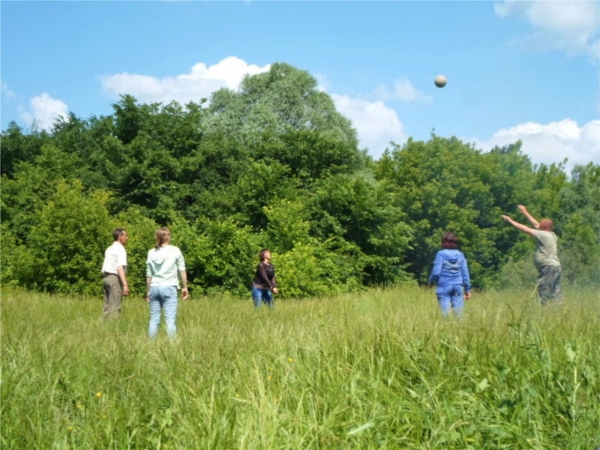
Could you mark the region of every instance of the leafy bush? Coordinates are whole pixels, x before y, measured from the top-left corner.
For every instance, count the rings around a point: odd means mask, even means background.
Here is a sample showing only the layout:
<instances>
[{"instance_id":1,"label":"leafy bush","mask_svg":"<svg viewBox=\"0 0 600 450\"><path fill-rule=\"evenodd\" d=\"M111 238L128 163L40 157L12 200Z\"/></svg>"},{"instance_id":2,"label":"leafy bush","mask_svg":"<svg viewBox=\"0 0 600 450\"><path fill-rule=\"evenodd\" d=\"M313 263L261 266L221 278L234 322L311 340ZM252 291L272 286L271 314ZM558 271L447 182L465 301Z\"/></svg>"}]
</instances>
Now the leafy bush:
<instances>
[{"instance_id":1,"label":"leafy bush","mask_svg":"<svg viewBox=\"0 0 600 450\"><path fill-rule=\"evenodd\" d=\"M267 246L266 235L253 233L250 227L246 226L239 227L233 220L219 221L205 220L191 224L180 218L171 224L174 245L180 246L186 262L186 266L192 290L206 294L217 293L226 293L243 296L248 295L258 258L259 249Z\"/></svg>"},{"instance_id":2,"label":"leafy bush","mask_svg":"<svg viewBox=\"0 0 600 450\"><path fill-rule=\"evenodd\" d=\"M96 191L84 195L82 181L76 180L71 183L59 182L55 192L48 204L44 206L35 221L37 225L33 226L27 247L22 247L14 254L12 270L15 278L21 286L40 289L49 292L76 293L97 293L101 290L100 275L107 236L111 236L114 221L109 217L106 205L109 199L108 193L104 191Z\"/></svg>"}]
</instances>

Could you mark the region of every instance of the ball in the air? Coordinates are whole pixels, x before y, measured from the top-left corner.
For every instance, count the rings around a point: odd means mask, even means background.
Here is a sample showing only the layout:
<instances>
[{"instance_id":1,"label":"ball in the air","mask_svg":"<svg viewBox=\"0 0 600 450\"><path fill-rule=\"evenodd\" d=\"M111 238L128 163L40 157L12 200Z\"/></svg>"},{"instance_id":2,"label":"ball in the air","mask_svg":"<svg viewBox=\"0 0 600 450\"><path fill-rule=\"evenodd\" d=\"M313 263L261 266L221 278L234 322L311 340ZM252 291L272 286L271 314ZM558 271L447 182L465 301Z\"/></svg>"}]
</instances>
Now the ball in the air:
<instances>
[{"instance_id":1,"label":"ball in the air","mask_svg":"<svg viewBox=\"0 0 600 450\"><path fill-rule=\"evenodd\" d=\"M446 77L443 75L438 75L434 80L435 85L440 88L444 87L446 85L447 81Z\"/></svg>"}]
</instances>

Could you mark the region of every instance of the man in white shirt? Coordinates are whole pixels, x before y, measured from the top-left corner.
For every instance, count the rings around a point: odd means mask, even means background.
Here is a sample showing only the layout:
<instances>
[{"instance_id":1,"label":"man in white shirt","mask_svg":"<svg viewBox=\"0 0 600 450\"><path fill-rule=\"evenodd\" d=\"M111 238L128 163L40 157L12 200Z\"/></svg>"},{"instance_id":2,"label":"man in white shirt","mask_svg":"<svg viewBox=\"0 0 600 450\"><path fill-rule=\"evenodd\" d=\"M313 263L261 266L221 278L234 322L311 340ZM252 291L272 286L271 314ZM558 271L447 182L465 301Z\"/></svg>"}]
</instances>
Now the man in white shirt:
<instances>
[{"instance_id":1,"label":"man in white shirt","mask_svg":"<svg viewBox=\"0 0 600 450\"><path fill-rule=\"evenodd\" d=\"M534 255L534 263L539 272L538 283L538 296L542 304L546 304L550 301L560 302L562 298L561 293L561 282L562 268L558 258L557 245L557 238L553 231L553 222L549 219L543 219L538 222L527 210L525 206L519 204L518 208L534 227L533 229L517 222L505 215L501 216L504 220L516 228L532 236L536 239L536 249Z\"/></svg>"},{"instance_id":2,"label":"man in white shirt","mask_svg":"<svg viewBox=\"0 0 600 450\"><path fill-rule=\"evenodd\" d=\"M119 316L121 312L122 297L129 294L129 288L126 277L127 263L127 255L124 246L128 239L126 231L121 228L117 228L113 232L114 243L106 249L102 271L104 279L104 299L103 318L115 316Z\"/></svg>"}]
</instances>

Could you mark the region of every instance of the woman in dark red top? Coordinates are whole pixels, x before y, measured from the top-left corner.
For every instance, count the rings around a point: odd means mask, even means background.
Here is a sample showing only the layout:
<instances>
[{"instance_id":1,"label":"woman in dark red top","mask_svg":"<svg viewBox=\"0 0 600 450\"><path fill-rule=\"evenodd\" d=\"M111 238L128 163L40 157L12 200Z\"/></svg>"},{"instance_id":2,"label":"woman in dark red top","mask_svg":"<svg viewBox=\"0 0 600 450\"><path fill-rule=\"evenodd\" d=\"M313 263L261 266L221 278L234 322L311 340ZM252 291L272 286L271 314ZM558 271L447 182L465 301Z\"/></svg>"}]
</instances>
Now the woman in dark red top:
<instances>
[{"instance_id":1,"label":"woman in dark red top","mask_svg":"<svg viewBox=\"0 0 600 450\"><path fill-rule=\"evenodd\" d=\"M254 304L256 308L259 308L263 302L270 308L274 307L273 294L278 294L277 284L274 265L270 262L271 254L268 249L263 249L259 254L260 262L257 267L255 276L252 285L252 295Z\"/></svg>"}]
</instances>

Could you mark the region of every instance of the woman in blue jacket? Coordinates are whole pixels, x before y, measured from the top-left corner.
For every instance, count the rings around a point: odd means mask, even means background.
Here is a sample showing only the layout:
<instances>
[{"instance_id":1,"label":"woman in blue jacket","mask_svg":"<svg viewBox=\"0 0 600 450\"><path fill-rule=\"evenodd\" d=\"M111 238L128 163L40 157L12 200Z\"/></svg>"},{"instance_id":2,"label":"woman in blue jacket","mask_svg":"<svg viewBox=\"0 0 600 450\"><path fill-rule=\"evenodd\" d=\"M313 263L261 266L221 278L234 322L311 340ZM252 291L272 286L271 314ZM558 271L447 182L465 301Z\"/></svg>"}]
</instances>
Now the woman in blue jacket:
<instances>
[{"instance_id":1,"label":"woman in blue jacket","mask_svg":"<svg viewBox=\"0 0 600 450\"><path fill-rule=\"evenodd\" d=\"M458 238L453 232L445 232L442 236L442 250L437 253L432 272L429 281L429 286L437 284L436 292L441 310L444 316L448 315L451 307L454 312L457 316L461 316L464 307L463 296L463 286L464 288L464 299L467 300L471 298L471 290L470 277L467 262L463 253L457 249L458 245Z\"/></svg>"}]
</instances>

